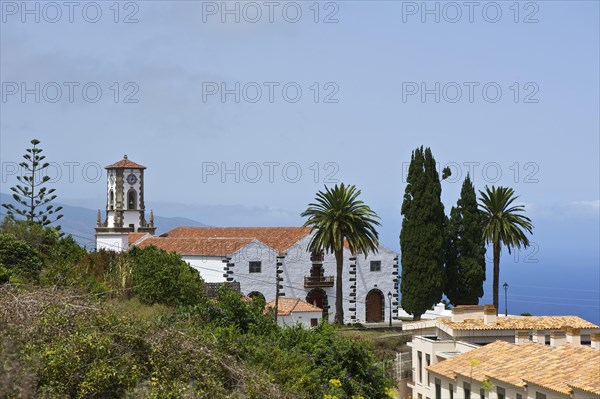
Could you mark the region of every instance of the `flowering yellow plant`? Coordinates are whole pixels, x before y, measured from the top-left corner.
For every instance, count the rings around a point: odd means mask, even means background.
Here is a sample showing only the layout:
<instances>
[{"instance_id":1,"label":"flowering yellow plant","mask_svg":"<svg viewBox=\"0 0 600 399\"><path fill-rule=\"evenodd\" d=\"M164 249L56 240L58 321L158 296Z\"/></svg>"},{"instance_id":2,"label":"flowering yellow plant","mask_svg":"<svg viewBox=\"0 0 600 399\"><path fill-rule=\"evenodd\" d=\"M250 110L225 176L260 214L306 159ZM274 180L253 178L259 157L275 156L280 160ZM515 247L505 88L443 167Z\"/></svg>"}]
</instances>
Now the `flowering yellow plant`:
<instances>
[{"instance_id":1,"label":"flowering yellow plant","mask_svg":"<svg viewBox=\"0 0 600 399\"><path fill-rule=\"evenodd\" d=\"M330 385L334 387L341 387L341 381L338 379L330 379L329 382Z\"/></svg>"}]
</instances>

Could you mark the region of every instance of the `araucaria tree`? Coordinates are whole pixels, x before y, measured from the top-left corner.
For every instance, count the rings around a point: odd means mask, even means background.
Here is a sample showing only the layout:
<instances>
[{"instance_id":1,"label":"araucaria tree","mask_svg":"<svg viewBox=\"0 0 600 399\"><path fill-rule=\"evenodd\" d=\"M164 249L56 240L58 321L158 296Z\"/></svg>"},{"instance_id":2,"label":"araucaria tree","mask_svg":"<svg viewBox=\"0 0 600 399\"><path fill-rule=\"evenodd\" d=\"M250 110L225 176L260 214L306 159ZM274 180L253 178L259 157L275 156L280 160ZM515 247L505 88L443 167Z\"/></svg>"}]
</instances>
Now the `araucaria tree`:
<instances>
[{"instance_id":1,"label":"araucaria tree","mask_svg":"<svg viewBox=\"0 0 600 399\"><path fill-rule=\"evenodd\" d=\"M403 216L402 228L400 238L402 272L401 279L401 306L407 312L413 315L414 320L419 320L421 315L441 299L445 284L445 272L444 268L445 252L445 220L444 207L441 201L441 184L435 161L429 148L420 147L413 151L407 177L407 183L401 212ZM444 171L445 178L448 172Z\"/></svg>"},{"instance_id":2,"label":"araucaria tree","mask_svg":"<svg viewBox=\"0 0 600 399\"><path fill-rule=\"evenodd\" d=\"M48 190L46 185L51 178L46 174L49 163L44 161L46 157L40 154L44 151L38 147L39 140L33 138L31 148L26 149L26 153L23 157L26 161L19 163L23 171L22 176L17 176L19 183L15 187L11 187L15 204L2 204L3 207L7 209L7 215L12 218L16 215L20 215L30 222L46 226L62 218L63 215L59 213L62 209L61 205L55 208L51 203L56 197L54 188ZM60 226L56 227L59 231Z\"/></svg>"},{"instance_id":3,"label":"araucaria tree","mask_svg":"<svg viewBox=\"0 0 600 399\"><path fill-rule=\"evenodd\" d=\"M533 227L530 219L522 214L525 210L524 205L513 205L513 202L519 197L514 195L514 189L506 187L494 187L490 188L486 186L486 191L481 193L480 205L483 212L483 232L486 243L491 243L493 250L493 303L498 313L499 268L500 264L501 246L506 246L509 252L514 248L520 249L522 247L527 248L529 244L529 240L524 232L532 233Z\"/></svg>"},{"instance_id":4,"label":"araucaria tree","mask_svg":"<svg viewBox=\"0 0 600 399\"><path fill-rule=\"evenodd\" d=\"M482 214L478 207L475 190L468 174L463 184L460 196L456 207L452 207L448 224L448 250L446 260L446 275L447 279L445 293L452 305L476 305L484 293L483 286L485 279L485 254L486 250L483 233Z\"/></svg>"},{"instance_id":5,"label":"araucaria tree","mask_svg":"<svg viewBox=\"0 0 600 399\"><path fill-rule=\"evenodd\" d=\"M358 199L361 192L353 185L347 186L343 184L337 185L332 189L325 187L325 192L319 191L316 196L315 203L310 203L305 211L300 216L309 218L303 226L312 226L316 231L309 244L309 250L314 253L331 252L335 255L336 263L336 303L335 324L344 324L342 278L343 280L343 258L344 242L346 242L350 251L354 254L361 252L366 255L370 252L377 253L378 241L378 234L375 227L380 225L378 215L368 206Z\"/></svg>"}]
</instances>

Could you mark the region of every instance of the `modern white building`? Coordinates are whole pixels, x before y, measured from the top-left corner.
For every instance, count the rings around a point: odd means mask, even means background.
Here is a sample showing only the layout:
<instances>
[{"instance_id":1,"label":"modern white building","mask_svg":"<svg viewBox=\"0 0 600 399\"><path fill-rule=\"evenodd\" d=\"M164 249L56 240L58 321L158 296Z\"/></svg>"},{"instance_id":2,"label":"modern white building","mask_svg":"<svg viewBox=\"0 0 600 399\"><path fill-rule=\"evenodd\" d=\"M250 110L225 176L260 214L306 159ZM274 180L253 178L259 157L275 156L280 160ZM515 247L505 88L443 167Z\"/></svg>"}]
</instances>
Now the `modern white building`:
<instances>
[{"instance_id":1,"label":"modern white building","mask_svg":"<svg viewBox=\"0 0 600 399\"><path fill-rule=\"evenodd\" d=\"M415 399L468 399L472 398L489 399L600 399L600 351L590 347L567 344L558 346L549 346L532 343L516 344L503 341L496 341L489 344L452 357L448 359L426 367L427 378L424 384L428 385L430 397L418 393Z\"/></svg>"},{"instance_id":2,"label":"modern white building","mask_svg":"<svg viewBox=\"0 0 600 399\"><path fill-rule=\"evenodd\" d=\"M229 228L207 227L180 227L156 237L152 212L148 223L145 218L144 191L144 166L134 163L125 156L123 160L106 167L108 175L106 217L103 222L99 213L96 230L97 249L126 250L133 245L142 248L152 245L170 252L176 252L193 267L197 269L206 282L238 282L243 293L250 296L262 295L267 302L279 297L299 298L321 309L324 316L333 316L335 306L336 262L333 253L313 254L308 249L313 233L310 227L233 227ZM342 278L344 317L346 322L383 322L397 317L398 295L398 254L380 244L376 253L362 254L353 254L348 248L344 248L344 270Z\"/></svg>"},{"instance_id":3,"label":"modern white building","mask_svg":"<svg viewBox=\"0 0 600 399\"><path fill-rule=\"evenodd\" d=\"M519 316L497 317L493 305L484 306L459 306L452 309L452 316L410 323L404 323L403 330L413 332L413 339L409 344L412 354L412 379L409 385L415 399L431 399L439 397L439 384L431 374L431 370L442 370L436 365L459 357L463 354L491 344L499 346L498 342L516 345L529 345L534 344L542 348L559 347L565 345L600 350L600 327L576 316ZM441 398L465 399L464 380L444 381ZM480 396L479 386L472 385L471 392L480 399L517 399L516 392L507 389L504 395L490 393ZM518 356L514 350L508 357ZM526 397L524 392L519 391L522 399ZM597 371L600 378L600 364ZM565 363L565 367L574 365ZM547 399L554 398L548 395Z\"/></svg>"},{"instance_id":4,"label":"modern white building","mask_svg":"<svg viewBox=\"0 0 600 399\"><path fill-rule=\"evenodd\" d=\"M145 167L132 161L125 155L123 159L106 167L107 173L106 211L104 222L99 209L98 213L96 231L96 250L113 250L117 251L126 250L129 245L129 233L155 234L155 230L152 211L150 213L150 219L148 223L145 218L144 185L144 173Z\"/></svg>"}]
</instances>

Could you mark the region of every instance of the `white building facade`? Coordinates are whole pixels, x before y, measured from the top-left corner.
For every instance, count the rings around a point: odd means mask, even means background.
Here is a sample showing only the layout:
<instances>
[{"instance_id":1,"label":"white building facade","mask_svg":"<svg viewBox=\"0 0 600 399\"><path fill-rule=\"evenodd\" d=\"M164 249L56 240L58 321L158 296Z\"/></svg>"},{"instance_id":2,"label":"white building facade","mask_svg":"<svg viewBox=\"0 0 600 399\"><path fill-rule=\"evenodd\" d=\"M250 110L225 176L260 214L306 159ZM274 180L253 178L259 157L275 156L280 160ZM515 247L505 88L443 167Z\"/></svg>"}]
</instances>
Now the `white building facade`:
<instances>
[{"instance_id":1,"label":"white building facade","mask_svg":"<svg viewBox=\"0 0 600 399\"><path fill-rule=\"evenodd\" d=\"M324 317L333 317L335 310L336 261L333 254L315 255L310 253L308 246L313 234L310 228L298 227L199 228L181 227L166 233L159 237L144 237L133 244L142 247L153 245L166 250L177 252L209 282L238 282L243 293L248 296L261 295L268 303L276 297L299 298L322 309ZM346 323L363 322L383 322L397 317L398 299L398 254L380 245L375 253L353 255L348 249L344 249L344 270L342 278L344 316Z\"/></svg>"},{"instance_id":2,"label":"white building facade","mask_svg":"<svg viewBox=\"0 0 600 399\"><path fill-rule=\"evenodd\" d=\"M261 293L268 302L275 298L277 289L275 282L277 274L277 261L281 269L278 295L301 299L322 309L324 314L332 320L335 312L336 294L336 262L334 254L314 255L307 249L313 233L307 233L280 254L269 253L261 258L246 258L237 254L228 260L225 271L228 281L238 281L244 294ZM348 248L344 248L344 269L342 279L344 318L346 323L363 322L381 322L396 318L398 301L398 254L381 245L375 253L353 255Z\"/></svg>"}]
</instances>

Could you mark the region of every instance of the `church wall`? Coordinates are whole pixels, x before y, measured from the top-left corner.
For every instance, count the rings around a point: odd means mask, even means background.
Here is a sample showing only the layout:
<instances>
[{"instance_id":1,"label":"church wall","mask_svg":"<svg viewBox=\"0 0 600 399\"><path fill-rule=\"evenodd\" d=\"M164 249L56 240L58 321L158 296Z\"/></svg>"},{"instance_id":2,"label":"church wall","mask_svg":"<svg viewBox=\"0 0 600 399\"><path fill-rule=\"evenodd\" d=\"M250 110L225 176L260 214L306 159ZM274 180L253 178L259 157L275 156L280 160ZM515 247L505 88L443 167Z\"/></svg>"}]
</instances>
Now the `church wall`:
<instances>
[{"instance_id":1,"label":"church wall","mask_svg":"<svg viewBox=\"0 0 600 399\"><path fill-rule=\"evenodd\" d=\"M223 276L223 267L224 269L223 257L215 257L200 255L185 255L181 258L188 263L195 269L199 271L202 277L205 282L225 282L226 280Z\"/></svg>"},{"instance_id":2,"label":"church wall","mask_svg":"<svg viewBox=\"0 0 600 399\"><path fill-rule=\"evenodd\" d=\"M119 234L104 234L96 236L96 250L103 250L120 251L128 249L128 240L127 235Z\"/></svg>"},{"instance_id":3,"label":"church wall","mask_svg":"<svg viewBox=\"0 0 600 399\"><path fill-rule=\"evenodd\" d=\"M394 280L397 276L393 275L396 253L380 245L379 254L371 254L367 257L358 255L356 262L356 269L350 269L350 260L351 254L349 250L344 249L343 299L345 322L364 322L366 315L365 303L368 292L375 288L380 290L384 297L384 320L389 320L389 302L387 296L387 292L397 293ZM304 277L309 276L312 265L308 248L311 236L306 236L289 249L283 261L283 287L282 291L286 297L306 300L309 293L313 288L304 288ZM268 263L274 267L267 269L263 267L262 274L248 273L248 258L234 266L232 277L239 282L243 293L247 294L253 291L258 291L262 293L267 301L273 300L275 296L275 260ZM334 254L328 252L324 257L323 264L324 276L336 276L336 263ZM335 286L333 287L319 287L327 296L329 317L331 321L335 313ZM381 272L370 272L370 260L381 260ZM356 290L351 289L351 277L356 277ZM391 301L397 303L397 295ZM350 274L351 270L356 270L356 274ZM397 308L393 304L392 311Z\"/></svg>"},{"instance_id":4,"label":"church wall","mask_svg":"<svg viewBox=\"0 0 600 399\"><path fill-rule=\"evenodd\" d=\"M253 241L229 256L231 259L229 263L234 265L229 267L229 270L234 272L231 275L235 281L239 282L241 291L246 295L252 292L260 292L265 298L267 302L274 299L276 294L276 286L275 282L276 274L276 263L277 252L271 248L257 241ZM259 273L250 273L250 262L261 261L261 269ZM223 274L223 264L220 272ZM280 284L287 284L285 281ZM285 286L282 291L286 290Z\"/></svg>"},{"instance_id":5,"label":"church wall","mask_svg":"<svg viewBox=\"0 0 600 399\"><path fill-rule=\"evenodd\" d=\"M395 270L395 259L397 254L384 246L380 245L376 254L371 253L366 257L362 255L357 256L356 279L356 317L358 321L364 322L366 315L366 302L367 294L373 289L377 289L381 291L384 297L384 320L389 322L389 308L388 292L397 295L392 297L392 317L397 316L397 305L393 304L398 302L398 290L394 280L399 276L392 274ZM381 271L375 271L371 272L371 261L381 261ZM345 281L344 289L350 292L349 273L349 268L345 268L345 273L348 277Z\"/></svg>"}]
</instances>

